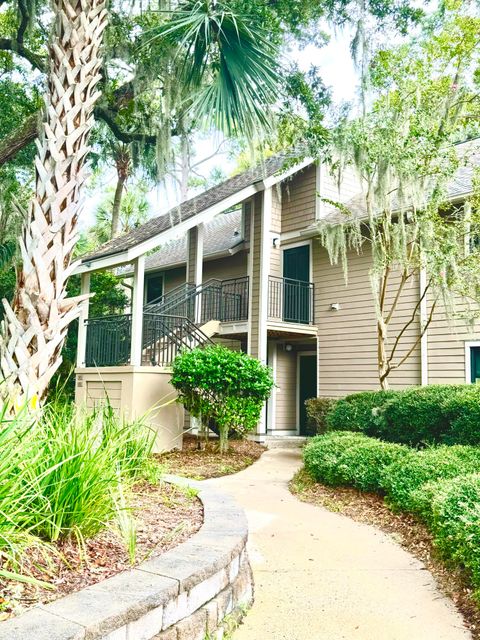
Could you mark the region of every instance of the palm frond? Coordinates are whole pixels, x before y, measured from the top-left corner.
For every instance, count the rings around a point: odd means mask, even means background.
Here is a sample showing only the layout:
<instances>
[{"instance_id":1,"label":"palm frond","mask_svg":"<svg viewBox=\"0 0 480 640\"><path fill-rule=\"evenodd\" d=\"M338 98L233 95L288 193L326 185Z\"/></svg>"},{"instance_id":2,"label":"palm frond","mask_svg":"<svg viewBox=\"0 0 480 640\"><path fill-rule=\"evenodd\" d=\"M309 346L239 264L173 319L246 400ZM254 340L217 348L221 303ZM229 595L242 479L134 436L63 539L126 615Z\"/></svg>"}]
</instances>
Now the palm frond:
<instances>
[{"instance_id":1,"label":"palm frond","mask_svg":"<svg viewBox=\"0 0 480 640\"><path fill-rule=\"evenodd\" d=\"M226 2L207 0L185 0L173 13L171 19L152 33L145 46L161 38L166 38L176 45L180 62L180 79L190 91L190 116L197 121L216 126L227 134L240 133L250 138L269 127L271 109L279 97L281 82L277 46L269 40L267 31L256 16L236 13Z\"/></svg>"}]
</instances>

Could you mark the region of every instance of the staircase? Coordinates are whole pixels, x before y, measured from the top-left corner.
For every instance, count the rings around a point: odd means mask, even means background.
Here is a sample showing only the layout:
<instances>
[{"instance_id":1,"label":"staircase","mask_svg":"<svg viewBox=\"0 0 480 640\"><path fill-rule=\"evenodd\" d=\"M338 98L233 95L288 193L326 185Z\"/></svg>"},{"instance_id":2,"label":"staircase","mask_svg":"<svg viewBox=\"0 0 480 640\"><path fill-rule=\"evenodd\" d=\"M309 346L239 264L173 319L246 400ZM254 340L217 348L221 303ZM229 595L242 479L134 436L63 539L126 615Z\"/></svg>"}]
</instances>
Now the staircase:
<instances>
[{"instance_id":1,"label":"staircase","mask_svg":"<svg viewBox=\"0 0 480 640\"><path fill-rule=\"evenodd\" d=\"M145 305L143 311L142 347L142 365L169 366L181 350L205 346L212 343L211 338L218 333L221 321L236 321L246 319L248 308L248 278L222 280L212 279L198 286L187 283L179 286L157 299ZM112 366L129 364L132 323L131 314L86 319L87 333L86 366ZM194 321L196 317L201 319L196 323Z\"/></svg>"}]
</instances>

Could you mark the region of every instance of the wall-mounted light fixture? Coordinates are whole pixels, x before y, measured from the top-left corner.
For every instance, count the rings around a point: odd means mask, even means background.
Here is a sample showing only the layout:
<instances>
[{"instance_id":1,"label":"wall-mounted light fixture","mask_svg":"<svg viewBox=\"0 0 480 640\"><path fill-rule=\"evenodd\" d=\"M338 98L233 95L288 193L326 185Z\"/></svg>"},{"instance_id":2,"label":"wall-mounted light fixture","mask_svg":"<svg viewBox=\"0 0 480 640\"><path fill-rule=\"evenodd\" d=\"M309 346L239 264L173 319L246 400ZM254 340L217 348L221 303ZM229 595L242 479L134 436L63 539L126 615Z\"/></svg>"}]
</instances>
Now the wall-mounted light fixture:
<instances>
[{"instance_id":1,"label":"wall-mounted light fixture","mask_svg":"<svg viewBox=\"0 0 480 640\"><path fill-rule=\"evenodd\" d=\"M340 303L336 302L335 303L331 303L330 308L333 311L339 311L341 308Z\"/></svg>"},{"instance_id":2,"label":"wall-mounted light fixture","mask_svg":"<svg viewBox=\"0 0 480 640\"><path fill-rule=\"evenodd\" d=\"M292 344L287 343L286 345L285 343L285 351L290 352L294 349L293 348Z\"/></svg>"},{"instance_id":3,"label":"wall-mounted light fixture","mask_svg":"<svg viewBox=\"0 0 480 640\"><path fill-rule=\"evenodd\" d=\"M272 241L273 248L277 248L278 246L279 241L279 237L277 236L273 236Z\"/></svg>"}]
</instances>

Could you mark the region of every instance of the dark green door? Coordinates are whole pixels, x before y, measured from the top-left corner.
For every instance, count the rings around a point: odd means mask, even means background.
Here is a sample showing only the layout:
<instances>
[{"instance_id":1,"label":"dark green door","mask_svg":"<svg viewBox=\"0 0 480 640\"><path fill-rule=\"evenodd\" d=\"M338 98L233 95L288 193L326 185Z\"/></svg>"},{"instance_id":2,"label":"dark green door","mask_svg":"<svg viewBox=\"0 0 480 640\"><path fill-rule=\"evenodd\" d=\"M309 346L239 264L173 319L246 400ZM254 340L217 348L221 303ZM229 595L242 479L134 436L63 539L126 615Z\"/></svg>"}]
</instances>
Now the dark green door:
<instances>
[{"instance_id":1,"label":"dark green door","mask_svg":"<svg viewBox=\"0 0 480 640\"><path fill-rule=\"evenodd\" d=\"M471 382L475 384L480 384L480 347L471 347L470 356L471 354Z\"/></svg>"},{"instance_id":2,"label":"dark green door","mask_svg":"<svg viewBox=\"0 0 480 640\"><path fill-rule=\"evenodd\" d=\"M317 396L317 358L315 354L310 355L299 355L299 362L298 360L299 372L298 380L299 388L298 398L299 402L299 419L300 435L309 435L308 432L307 418L305 406L305 400Z\"/></svg>"},{"instance_id":3,"label":"dark green door","mask_svg":"<svg viewBox=\"0 0 480 640\"><path fill-rule=\"evenodd\" d=\"M287 322L292 322L308 324L310 317L310 245L303 245L301 246L283 250L284 299L283 320Z\"/></svg>"}]
</instances>

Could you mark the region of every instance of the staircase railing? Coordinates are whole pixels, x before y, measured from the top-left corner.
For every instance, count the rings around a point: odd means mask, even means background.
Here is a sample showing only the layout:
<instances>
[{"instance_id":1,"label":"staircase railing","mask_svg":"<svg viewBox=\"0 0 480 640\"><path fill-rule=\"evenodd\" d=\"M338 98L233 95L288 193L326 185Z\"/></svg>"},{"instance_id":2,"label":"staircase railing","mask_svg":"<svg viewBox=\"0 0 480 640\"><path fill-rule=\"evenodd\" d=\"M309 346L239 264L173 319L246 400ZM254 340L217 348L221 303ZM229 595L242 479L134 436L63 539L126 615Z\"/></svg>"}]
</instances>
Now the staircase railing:
<instances>
[{"instance_id":1,"label":"staircase railing","mask_svg":"<svg viewBox=\"0 0 480 640\"><path fill-rule=\"evenodd\" d=\"M196 325L187 318L181 316L148 314L144 314L143 323L143 340L144 348L142 352L142 365L165 366L170 365L181 350L204 346L213 342Z\"/></svg>"}]
</instances>

